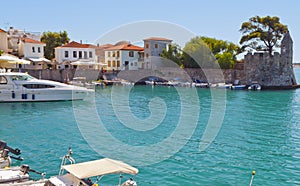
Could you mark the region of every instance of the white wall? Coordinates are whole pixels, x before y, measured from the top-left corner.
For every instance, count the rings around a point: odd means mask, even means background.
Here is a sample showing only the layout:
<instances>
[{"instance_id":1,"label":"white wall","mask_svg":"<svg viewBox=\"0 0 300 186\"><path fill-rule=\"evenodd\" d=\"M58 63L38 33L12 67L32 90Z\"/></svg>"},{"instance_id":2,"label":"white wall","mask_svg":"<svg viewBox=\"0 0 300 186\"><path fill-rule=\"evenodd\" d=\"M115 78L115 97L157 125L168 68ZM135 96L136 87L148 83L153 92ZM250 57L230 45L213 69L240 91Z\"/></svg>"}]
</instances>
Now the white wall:
<instances>
[{"instance_id":1,"label":"white wall","mask_svg":"<svg viewBox=\"0 0 300 186\"><path fill-rule=\"evenodd\" d=\"M40 58L44 57L44 47L47 45L45 44L29 43L24 43L23 47L24 57ZM33 49L34 47L34 51L33 53Z\"/></svg>"},{"instance_id":2,"label":"white wall","mask_svg":"<svg viewBox=\"0 0 300 186\"><path fill-rule=\"evenodd\" d=\"M86 61L91 61L96 62L95 49L93 48L73 48L63 47L59 48L55 48L55 57L58 63L62 63L64 61L79 61L77 60ZM79 52L83 53L81 58L79 58ZM65 56L65 51L69 52L68 53L68 57ZM76 53L76 57L73 56L73 52L75 51ZM85 59L84 52L88 53ZM92 54L92 57L89 56L89 52L93 53Z\"/></svg>"}]
</instances>

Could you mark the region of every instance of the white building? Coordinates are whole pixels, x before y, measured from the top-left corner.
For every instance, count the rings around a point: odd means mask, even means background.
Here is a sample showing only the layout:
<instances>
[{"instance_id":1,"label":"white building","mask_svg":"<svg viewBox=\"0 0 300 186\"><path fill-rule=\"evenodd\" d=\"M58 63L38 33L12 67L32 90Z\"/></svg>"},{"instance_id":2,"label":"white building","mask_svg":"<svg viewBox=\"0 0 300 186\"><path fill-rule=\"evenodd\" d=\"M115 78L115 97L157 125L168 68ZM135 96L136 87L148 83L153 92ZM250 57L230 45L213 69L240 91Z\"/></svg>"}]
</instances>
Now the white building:
<instances>
[{"instance_id":1,"label":"white building","mask_svg":"<svg viewBox=\"0 0 300 186\"><path fill-rule=\"evenodd\" d=\"M31 63L30 65L26 65L26 68L35 69L42 69L49 68L51 65L51 61L45 58L44 57L44 48L46 45L46 44L40 41L28 38L23 38L19 40L18 47L18 53L19 57L23 57L23 58L31 61Z\"/></svg>"},{"instance_id":2,"label":"white building","mask_svg":"<svg viewBox=\"0 0 300 186\"><path fill-rule=\"evenodd\" d=\"M95 54L95 50L96 46L89 44L84 44L73 41L71 42L66 44L55 48L55 57L56 61L58 64L58 68L69 68L69 65L77 66L75 67L81 66L81 68L100 69L103 64L97 62L97 58Z\"/></svg>"},{"instance_id":3,"label":"white building","mask_svg":"<svg viewBox=\"0 0 300 186\"><path fill-rule=\"evenodd\" d=\"M144 39L144 63L141 68L150 69L154 67L152 66L156 65L152 63L159 63L160 61L159 57L160 57L161 52L165 49L167 49L169 44L171 44L172 40L164 38L156 37L149 37L151 38Z\"/></svg>"},{"instance_id":4,"label":"white building","mask_svg":"<svg viewBox=\"0 0 300 186\"><path fill-rule=\"evenodd\" d=\"M140 54L144 49L141 47L126 43L127 44L122 44L105 49L105 62L107 65L107 70L135 70L139 69L138 63L140 59Z\"/></svg>"}]
</instances>

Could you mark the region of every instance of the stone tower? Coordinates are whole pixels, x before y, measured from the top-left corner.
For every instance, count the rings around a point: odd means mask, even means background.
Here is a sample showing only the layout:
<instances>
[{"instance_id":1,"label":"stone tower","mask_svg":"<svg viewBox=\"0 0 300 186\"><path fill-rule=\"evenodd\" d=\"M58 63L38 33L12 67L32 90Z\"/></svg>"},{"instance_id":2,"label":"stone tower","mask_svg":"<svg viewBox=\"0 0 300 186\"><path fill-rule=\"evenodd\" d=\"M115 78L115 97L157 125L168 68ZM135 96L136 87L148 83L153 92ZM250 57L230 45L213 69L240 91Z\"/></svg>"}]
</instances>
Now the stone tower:
<instances>
[{"instance_id":1,"label":"stone tower","mask_svg":"<svg viewBox=\"0 0 300 186\"><path fill-rule=\"evenodd\" d=\"M281 42L281 53L276 52L271 56L265 52L258 52L253 54L249 52L245 57L244 69L245 75L245 81L248 86L252 82L257 82L266 88L291 88L295 85L297 85L296 79L294 74L293 65L293 42L289 32L287 32L284 36Z\"/></svg>"},{"instance_id":2,"label":"stone tower","mask_svg":"<svg viewBox=\"0 0 300 186\"><path fill-rule=\"evenodd\" d=\"M281 55L280 66L283 71L282 70L284 78L285 77L289 77L286 79L286 83L290 85L295 85L297 84L296 81L293 68L293 41L291 37L289 32L287 32L284 36L281 42Z\"/></svg>"}]
</instances>

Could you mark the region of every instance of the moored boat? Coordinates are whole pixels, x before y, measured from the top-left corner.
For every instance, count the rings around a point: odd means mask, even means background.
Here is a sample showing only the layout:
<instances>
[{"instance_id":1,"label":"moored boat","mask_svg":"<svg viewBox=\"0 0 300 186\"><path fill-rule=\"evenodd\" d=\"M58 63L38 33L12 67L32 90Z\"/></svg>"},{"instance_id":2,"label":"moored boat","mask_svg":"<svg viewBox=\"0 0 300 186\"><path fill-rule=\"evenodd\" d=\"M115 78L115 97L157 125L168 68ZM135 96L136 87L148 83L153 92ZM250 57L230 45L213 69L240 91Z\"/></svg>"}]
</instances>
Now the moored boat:
<instances>
[{"instance_id":1,"label":"moored boat","mask_svg":"<svg viewBox=\"0 0 300 186\"><path fill-rule=\"evenodd\" d=\"M83 100L89 93L95 91L93 90L82 87L71 85L66 84L54 81L46 80L40 80L33 77L26 73L14 72L5 72L0 74L0 102L23 102L46 101L56 101L79 100Z\"/></svg>"},{"instance_id":2,"label":"moored boat","mask_svg":"<svg viewBox=\"0 0 300 186\"><path fill-rule=\"evenodd\" d=\"M9 167L11 166L12 160L10 159L15 159L21 161L23 160L20 156L18 157L11 156L9 153L11 153L15 155L20 155L21 153L20 149L16 148L15 149L8 146L6 142L1 140L0 141L0 169Z\"/></svg>"},{"instance_id":3,"label":"moored boat","mask_svg":"<svg viewBox=\"0 0 300 186\"><path fill-rule=\"evenodd\" d=\"M233 85L232 84L231 89L236 90L242 90L246 88L246 85Z\"/></svg>"},{"instance_id":4,"label":"moored boat","mask_svg":"<svg viewBox=\"0 0 300 186\"><path fill-rule=\"evenodd\" d=\"M261 85L255 82L253 83L252 84L248 86L248 90L261 90Z\"/></svg>"}]
</instances>

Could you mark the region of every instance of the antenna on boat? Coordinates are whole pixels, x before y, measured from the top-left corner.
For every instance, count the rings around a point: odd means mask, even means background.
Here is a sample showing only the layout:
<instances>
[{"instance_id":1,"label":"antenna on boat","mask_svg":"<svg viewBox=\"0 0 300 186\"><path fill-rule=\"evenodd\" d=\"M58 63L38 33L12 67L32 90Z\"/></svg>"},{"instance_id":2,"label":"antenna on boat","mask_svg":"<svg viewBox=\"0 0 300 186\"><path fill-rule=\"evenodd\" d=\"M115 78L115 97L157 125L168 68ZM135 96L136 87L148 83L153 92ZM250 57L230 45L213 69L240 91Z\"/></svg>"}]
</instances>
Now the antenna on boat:
<instances>
[{"instance_id":1,"label":"antenna on boat","mask_svg":"<svg viewBox=\"0 0 300 186\"><path fill-rule=\"evenodd\" d=\"M255 177L256 171L254 169L252 172L251 182L250 180L250 185L248 186L252 186L253 181L254 179L254 175Z\"/></svg>"},{"instance_id":2,"label":"antenna on boat","mask_svg":"<svg viewBox=\"0 0 300 186\"><path fill-rule=\"evenodd\" d=\"M67 160L71 163L69 164L74 164L75 162L75 160L71 157L73 153L72 149L71 148L70 146L68 149L68 154L65 155L62 159L61 165L60 168L59 175L63 175L64 171L65 170L61 167L64 165L66 165L67 161Z\"/></svg>"}]
</instances>

